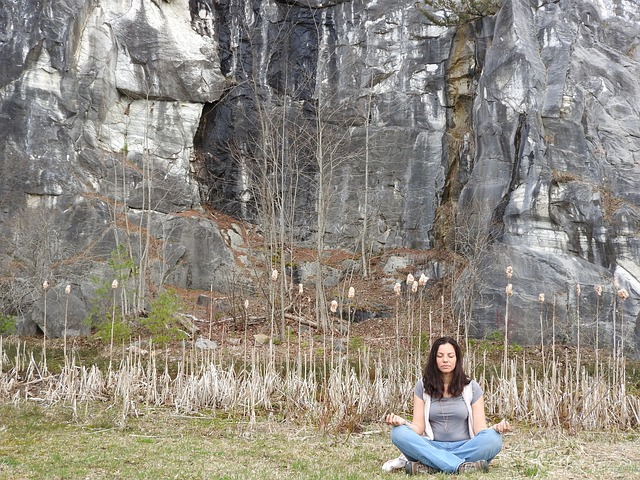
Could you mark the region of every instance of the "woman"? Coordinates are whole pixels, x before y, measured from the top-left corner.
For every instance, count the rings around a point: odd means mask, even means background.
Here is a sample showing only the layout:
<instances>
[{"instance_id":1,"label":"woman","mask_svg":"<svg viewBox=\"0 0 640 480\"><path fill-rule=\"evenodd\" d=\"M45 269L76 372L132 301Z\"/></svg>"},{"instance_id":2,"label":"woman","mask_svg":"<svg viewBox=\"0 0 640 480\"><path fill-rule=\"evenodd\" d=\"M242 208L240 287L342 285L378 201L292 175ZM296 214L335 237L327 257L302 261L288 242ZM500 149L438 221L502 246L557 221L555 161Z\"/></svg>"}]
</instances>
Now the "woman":
<instances>
[{"instance_id":1,"label":"woman","mask_svg":"<svg viewBox=\"0 0 640 480\"><path fill-rule=\"evenodd\" d=\"M502 433L511 429L506 419L488 429L485 418L483 392L477 382L467 377L462 368L462 352L457 342L451 337L441 337L433 343L423 374L423 378L417 381L414 391L414 401L413 422L392 413L386 416L386 422L394 427L392 431L392 442L404 455L408 461L404 468L410 474L433 471L441 471L449 473L488 470L490 462L502 448Z\"/></svg>"}]
</instances>

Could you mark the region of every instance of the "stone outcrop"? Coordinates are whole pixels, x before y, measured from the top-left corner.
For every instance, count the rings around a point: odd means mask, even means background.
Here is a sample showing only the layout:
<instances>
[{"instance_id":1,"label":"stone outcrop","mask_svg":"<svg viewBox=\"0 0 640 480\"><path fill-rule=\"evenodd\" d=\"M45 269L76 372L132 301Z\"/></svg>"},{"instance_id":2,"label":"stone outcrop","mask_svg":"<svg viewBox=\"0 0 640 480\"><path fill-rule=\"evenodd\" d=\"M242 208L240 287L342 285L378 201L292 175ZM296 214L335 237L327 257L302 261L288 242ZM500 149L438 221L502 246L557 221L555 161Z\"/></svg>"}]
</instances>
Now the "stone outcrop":
<instances>
[{"instance_id":1,"label":"stone outcrop","mask_svg":"<svg viewBox=\"0 0 640 480\"><path fill-rule=\"evenodd\" d=\"M469 265L455 288L459 310L472 332L480 336L504 328L507 283L514 287L509 302L510 339L535 342L542 332L575 343L578 323L584 326L581 333L611 345L614 319L622 327L615 340L640 351L640 240L639 149L640 113L640 10L624 0L539 2L531 0L505 0L496 15L455 29L431 26L412 1L352 1L246 2L239 0L116 0L108 2L60 0L54 8L36 8L34 1L10 2L3 9L0 25L0 229L7 240L0 248L9 284L22 300L11 307L28 318L40 298L43 276L64 284L72 280L89 298L92 275L109 276L107 260L120 243L151 273L144 281L188 288L225 290L248 264L239 234L208 212L209 207L264 229L272 199L285 197L295 239L303 246L313 245L320 225L328 246L379 251L395 248L425 249L449 248L464 256ZM266 198L264 185L280 185L277 197ZM621 288L631 294L624 302L616 295ZM513 277L505 278L505 267L513 266ZM326 215L318 219L318 203Z\"/></svg>"},{"instance_id":2,"label":"stone outcrop","mask_svg":"<svg viewBox=\"0 0 640 480\"><path fill-rule=\"evenodd\" d=\"M504 284L512 283L515 294L510 300L517 312L512 315L515 339L531 341L532 308L540 293L545 294L544 323L553 318L566 331L565 340L575 343L577 322L588 322L588 337L593 341L596 318L599 324L600 344L611 344L614 314L627 331L625 345L637 347L639 338L634 337L640 290L638 264L638 167L640 87L640 56L637 51L640 16L638 9L624 2L561 2L536 5L521 1L506 2L496 17L491 47L487 49L473 104L474 153L467 180L459 195L459 208L475 210L493 241L481 266L485 278L504 280L483 285L486 300L475 311L475 322L482 332L497 326L504 315L496 305L505 305ZM623 306L615 295L623 288L632 294ZM513 265L514 275L508 282L503 273L507 264ZM617 25L615 34L604 25ZM603 287L602 297L593 289ZM615 341L623 342L618 330ZM555 305L553 314L549 309L551 301Z\"/></svg>"},{"instance_id":3,"label":"stone outcrop","mask_svg":"<svg viewBox=\"0 0 640 480\"><path fill-rule=\"evenodd\" d=\"M192 172L193 142L204 104L218 99L224 90L226 81L221 74L215 38L195 32L188 1L152 2L148 0L103 2L59 1L54 8L42 8L34 2L12 2L4 7L0 48L3 65L10 66L0 72L1 171L2 225L3 237L10 239L2 248L6 266L18 264L11 287L25 300L13 306L26 317L43 318L31 309L29 299L38 297L43 278L64 284L72 278L79 284L79 290L90 295L95 289L91 278L113 275L106 261L119 245L126 245L136 260L146 262L155 286L174 281L177 286L201 289L223 289L235 270L234 260L215 222L202 210L198 184ZM42 258L34 260L23 246L28 240ZM76 325L86 313L76 308L69 314ZM161 252L152 253L152 242L162 242Z\"/></svg>"}]
</instances>

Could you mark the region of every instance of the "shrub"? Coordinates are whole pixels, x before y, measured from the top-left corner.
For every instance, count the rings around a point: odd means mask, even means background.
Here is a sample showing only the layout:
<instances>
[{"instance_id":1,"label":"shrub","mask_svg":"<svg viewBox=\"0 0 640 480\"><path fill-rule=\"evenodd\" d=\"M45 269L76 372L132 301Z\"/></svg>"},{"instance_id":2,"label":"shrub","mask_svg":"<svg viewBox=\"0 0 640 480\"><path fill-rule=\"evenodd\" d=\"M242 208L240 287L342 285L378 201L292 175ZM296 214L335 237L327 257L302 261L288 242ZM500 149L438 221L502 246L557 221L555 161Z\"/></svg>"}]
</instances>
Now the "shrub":
<instances>
[{"instance_id":1,"label":"shrub","mask_svg":"<svg viewBox=\"0 0 640 480\"><path fill-rule=\"evenodd\" d=\"M422 0L422 5L418 5L418 7L428 20L436 25L443 26L452 26L465 24L489 16L493 15L499 11L501 0Z\"/></svg>"},{"instance_id":2,"label":"shrub","mask_svg":"<svg viewBox=\"0 0 640 480\"><path fill-rule=\"evenodd\" d=\"M359 336L355 336L350 338L349 345L352 350L358 350L363 348L365 344L364 345L364 341L361 336L360 338Z\"/></svg>"},{"instance_id":3,"label":"shrub","mask_svg":"<svg viewBox=\"0 0 640 480\"><path fill-rule=\"evenodd\" d=\"M179 328L179 324L175 316L182 310L183 306L181 298L172 290L167 289L151 302L149 315L141 321L142 326L147 328L152 338L153 342L164 345L172 341L183 339L187 337L186 333Z\"/></svg>"},{"instance_id":4,"label":"shrub","mask_svg":"<svg viewBox=\"0 0 640 480\"><path fill-rule=\"evenodd\" d=\"M16 331L16 318L12 316L0 313L0 335L13 335Z\"/></svg>"},{"instance_id":5,"label":"shrub","mask_svg":"<svg viewBox=\"0 0 640 480\"><path fill-rule=\"evenodd\" d=\"M96 287L93 297L90 301L90 308L85 323L94 328L97 336L106 343L111 341L112 328L113 326L113 341L119 343L131 337L131 329L126 318L125 309L131 301L131 293L133 289L131 283L135 284L137 276L137 267L128 254L124 245L120 245L112 252L108 263L111 274L110 278L93 277L92 281ZM113 288L113 280L118 280L117 289Z\"/></svg>"}]
</instances>

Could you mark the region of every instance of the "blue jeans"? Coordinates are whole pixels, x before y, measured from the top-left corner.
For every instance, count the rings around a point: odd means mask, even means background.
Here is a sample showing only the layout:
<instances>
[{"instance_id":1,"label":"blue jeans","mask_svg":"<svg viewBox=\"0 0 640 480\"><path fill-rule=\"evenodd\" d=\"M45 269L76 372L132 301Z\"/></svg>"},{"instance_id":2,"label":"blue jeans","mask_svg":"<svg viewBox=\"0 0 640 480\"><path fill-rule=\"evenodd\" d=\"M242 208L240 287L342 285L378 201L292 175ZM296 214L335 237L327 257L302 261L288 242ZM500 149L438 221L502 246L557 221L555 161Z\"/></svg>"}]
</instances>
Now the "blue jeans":
<instances>
[{"instance_id":1,"label":"blue jeans","mask_svg":"<svg viewBox=\"0 0 640 480\"><path fill-rule=\"evenodd\" d=\"M473 439L453 442L433 441L417 434L407 426L397 426L392 429L391 436L392 442L405 456L410 461L418 461L437 470L449 473L454 473L462 463L483 460L489 462L498 454L502 447L502 435L493 429L486 429L479 432Z\"/></svg>"}]
</instances>

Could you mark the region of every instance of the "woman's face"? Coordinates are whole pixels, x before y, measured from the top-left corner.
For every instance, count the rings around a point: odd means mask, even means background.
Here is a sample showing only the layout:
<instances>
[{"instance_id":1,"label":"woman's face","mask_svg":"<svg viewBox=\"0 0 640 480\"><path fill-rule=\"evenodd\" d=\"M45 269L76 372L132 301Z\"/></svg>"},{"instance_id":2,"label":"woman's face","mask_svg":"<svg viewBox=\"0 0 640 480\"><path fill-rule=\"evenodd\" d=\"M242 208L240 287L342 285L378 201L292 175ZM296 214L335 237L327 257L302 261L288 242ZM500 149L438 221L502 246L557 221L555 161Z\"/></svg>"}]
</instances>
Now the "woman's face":
<instances>
[{"instance_id":1,"label":"woman's face","mask_svg":"<svg viewBox=\"0 0 640 480\"><path fill-rule=\"evenodd\" d=\"M436 357L437 367L441 373L445 374L452 373L456 365L457 360L455 351L453 345L447 343L439 346Z\"/></svg>"}]
</instances>

